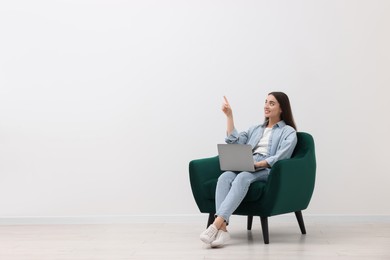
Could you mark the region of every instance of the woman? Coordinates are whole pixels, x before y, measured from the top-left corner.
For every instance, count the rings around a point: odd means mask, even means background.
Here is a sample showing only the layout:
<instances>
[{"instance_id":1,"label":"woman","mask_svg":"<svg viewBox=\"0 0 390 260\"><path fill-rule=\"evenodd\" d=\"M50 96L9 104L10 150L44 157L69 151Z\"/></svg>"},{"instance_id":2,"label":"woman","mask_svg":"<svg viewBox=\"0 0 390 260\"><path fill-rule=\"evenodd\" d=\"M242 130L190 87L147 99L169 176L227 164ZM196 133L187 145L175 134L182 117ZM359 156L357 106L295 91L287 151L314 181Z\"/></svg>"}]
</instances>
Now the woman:
<instances>
[{"instance_id":1,"label":"woman","mask_svg":"<svg viewBox=\"0 0 390 260\"><path fill-rule=\"evenodd\" d=\"M199 236L201 240L212 247L219 247L225 244L231 238L226 228L229 222L229 218L241 203L249 189L250 184L256 181L266 181L269 175L270 169L278 160L290 158L297 142L296 129L288 96L282 92L270 92L265 100L264 111L265 120L263 124L253 126L246 132L239 133L235 129L232 110L225 95L222 110L227 118L227 136L225 140L227 143L250 144L253 149L253 156L255 167L264 167L266 168L253 173L249 172L237 172L227 171L221 174L218 179L216 191L216 213L214 222Z\"/></svg>"}]
</instances>

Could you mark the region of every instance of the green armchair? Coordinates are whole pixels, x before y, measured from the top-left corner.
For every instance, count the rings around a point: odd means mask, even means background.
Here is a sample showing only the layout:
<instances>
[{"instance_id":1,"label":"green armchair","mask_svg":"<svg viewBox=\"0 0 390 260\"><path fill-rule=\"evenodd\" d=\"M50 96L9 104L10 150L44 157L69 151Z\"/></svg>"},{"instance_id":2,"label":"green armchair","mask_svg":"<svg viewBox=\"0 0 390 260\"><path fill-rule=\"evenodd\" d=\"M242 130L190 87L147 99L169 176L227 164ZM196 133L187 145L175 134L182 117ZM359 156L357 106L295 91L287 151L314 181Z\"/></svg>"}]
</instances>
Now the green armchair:
<instances>
[{"instance_id":1,"label":"green armchair","mask_svg":"<svg viewBox=\"0 0 390 260\"><path fill-rule=\"evenodd\" d=\"M297 133L298 141L294 153L290 159L281 160L275 163L271 169L267 182L259 181L252 183L246 196L240 205L233 214L248 216L247 225L247 229L251 231L253 216L259 216L261 221L264 243L269 244L268 217L286 213L294 212L296 216L302 234L306 234L304 223L302 215L302 211L308 207L315 185L316 163L314 141L310 134L302 132ZM189 170L190 180L193 196L201 213L209 213L207 226L211 225L214 221L215 207L215 192L218 177L221 173L218 156L215 157L193 160L189 164Z\"/></svg>"}]
</instances>

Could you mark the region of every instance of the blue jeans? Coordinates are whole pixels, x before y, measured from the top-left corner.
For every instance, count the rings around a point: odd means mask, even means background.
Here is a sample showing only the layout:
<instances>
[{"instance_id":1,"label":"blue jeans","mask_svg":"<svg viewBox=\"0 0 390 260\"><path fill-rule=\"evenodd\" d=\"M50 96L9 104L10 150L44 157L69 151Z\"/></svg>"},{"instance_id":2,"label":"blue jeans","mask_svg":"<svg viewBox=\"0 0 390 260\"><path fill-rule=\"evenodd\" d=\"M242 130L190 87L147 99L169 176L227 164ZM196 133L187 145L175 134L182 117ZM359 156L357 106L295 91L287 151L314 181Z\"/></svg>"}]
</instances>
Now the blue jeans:
<instances>
[{"instance_id":1,"label":"blue jeans","mask_svg":"<svg viewBox=\"0 0 390 260\"><path fill-rule=\"evenodd\" d=\"M216 216L222 217L228 224L229 218L238 207L246 195L249 189L250 184L256 181L267 181L269 173L269 169L265 169L253 173L249 172L237 172L227 171L221 174L218 180L216 190ZM265 159L263 155L255 154L253 160L257 162Z\"/></svg>"}]
</instances>

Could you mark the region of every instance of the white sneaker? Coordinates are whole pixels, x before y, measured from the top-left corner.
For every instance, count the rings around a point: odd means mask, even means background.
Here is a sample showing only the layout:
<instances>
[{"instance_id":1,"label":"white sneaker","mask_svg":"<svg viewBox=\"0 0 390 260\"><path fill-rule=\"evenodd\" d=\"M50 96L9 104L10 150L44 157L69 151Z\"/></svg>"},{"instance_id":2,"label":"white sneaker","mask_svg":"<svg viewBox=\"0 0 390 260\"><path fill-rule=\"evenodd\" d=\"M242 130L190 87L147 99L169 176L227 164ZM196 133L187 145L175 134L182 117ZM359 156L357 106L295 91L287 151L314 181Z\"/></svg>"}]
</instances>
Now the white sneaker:
<instances>
[{"instance_id":1,"label":"white sneaker","mask_svg":"<svg viewBox=\"0 0 390 260\"><path fill-rule=\"evenodd\" d=\"M223 246L226 242L230 240L230 234L226 231L220 230L219 229L215 240L211 242L211 247L218 247Z\"/></svg>"},{"instance_id":2,"label":"white sneaker","mask_svg":"<svg viewBox=\"0 0 390 260\"><path fill-rule=\"evenodd\" d=\"M200 238L204 243L209 244L213 241L214 241L218 232L218 230L214 224L211 224L206 230L201 233Z\"/></svg>"}]
</instances>

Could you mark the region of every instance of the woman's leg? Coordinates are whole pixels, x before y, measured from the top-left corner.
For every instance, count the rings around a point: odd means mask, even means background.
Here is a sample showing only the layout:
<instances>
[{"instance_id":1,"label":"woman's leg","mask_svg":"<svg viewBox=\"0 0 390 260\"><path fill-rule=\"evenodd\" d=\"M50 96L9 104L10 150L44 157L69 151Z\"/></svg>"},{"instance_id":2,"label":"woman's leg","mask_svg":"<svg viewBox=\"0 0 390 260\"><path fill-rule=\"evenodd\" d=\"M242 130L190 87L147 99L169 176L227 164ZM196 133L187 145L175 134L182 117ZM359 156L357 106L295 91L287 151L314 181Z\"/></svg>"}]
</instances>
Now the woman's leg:
<instances>
[{"instance_id":1,"label":"woman's leg","mask_svg":"<svg viewBox=\"0 0 390 260\"><path fill-rule=\"evenodd\" d=\"M220 206L225 199L229 192L231 188L231 185L234 180L237 176L237 173L235 173L231 171L227 171L223 173L222 173L218 179L217 185L216 188L215 201L216 205L216 212L219 210Z\"/></svg>"},{"instance_id":2,"label":"woman's leg","mask_svg":"<svg viewBox=\"0 0 390 260\"><path fill-rule=\"evenodd\" d=\"M230 235L227 231L226 227L228 222L231 215L236 209L242 201L246 195L248 190L251 183L257 180L266 180L268 176L268 171L266 170L255 172L256 173L243 172L239 173L231 184L231 187L227 195L220 205L216 213L217 216L212 226L210 226L210 230L212 230L212 234L207 241L210 243L211 247L218 247L222 246L230 239Z\"/></svg>"},{"instance_id":3,"label":"woman's leg","mask_svg":"<svg viewBox=\"0 0 390 260\"><path fill-rule=\"evenodd\" d=\"M212 225L202 233L200 237L202 241L209 244L213 247L217 247L223 245L230 237L226 229L226 226L230 216L239 205L245 196L251 183L257 180L267 180L268 174L268 170L263 170L255 173L243 172L237 174L233 172L226 172L221 175L220 179L218 179L216 195L216 214L217 216Z\"/></svg>"},{"instance_id":4,"label":"woman's leg","mask_svg":"<svg viewBox=\"0 0 390 260\"><path fill-rule=\"evenodd\" d=\"M233 182L237 175L236 173L229 171L222 173L218 179L216 190L216 211L218 210L221 204L225 199L229 192L231 187L231 183ZM226 223L224 219L220 217L216 217L212 225L209 226L205 231L201 233L200 238L204 242L209 244L215 240L218 233L220 229L226 232Z\"/></svg>"},{"instance_id":5,"label":"woman's leg","mask_svg":"<svg viewBox=\"0 0 390 260\"><path fill-rule=\"evenodd\" d=\"M217 216L228 222L230 217L240 204L246 195L248 191L250 184L255 181L262 180L267 180L269 174L268 170L263 170L256 172L252 173L248 172L243 172L239 173L231 184L231 187L227 195L218 208L216 212ZM216 224L220 224L219 220ZM222 226L217 226L218 229Z\"/></svg>"}]
</instances>

